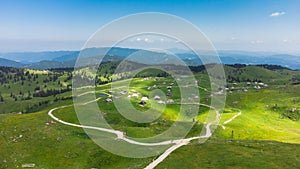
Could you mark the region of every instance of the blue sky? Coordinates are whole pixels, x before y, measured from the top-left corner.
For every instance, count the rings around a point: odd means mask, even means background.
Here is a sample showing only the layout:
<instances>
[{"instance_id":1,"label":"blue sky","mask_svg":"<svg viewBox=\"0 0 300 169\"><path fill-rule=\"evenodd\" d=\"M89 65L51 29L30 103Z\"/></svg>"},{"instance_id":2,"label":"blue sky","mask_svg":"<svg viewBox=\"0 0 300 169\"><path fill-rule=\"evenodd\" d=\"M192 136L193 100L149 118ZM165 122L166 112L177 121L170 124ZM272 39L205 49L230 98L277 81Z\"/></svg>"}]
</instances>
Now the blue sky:
<instances>
[{"instance_id":1,"label":"blue sky","mask_svg":"<svg viewBox=\"0 0 300 169\"><path fill-rule=\"evenodd\" d=\"M163 0L118 1L114 0L99 1L63 0L53 0L49 1L43 0L21 0L17 1L13 0L0 0L0 52L17 51L73 50L77 50L81 48L86 40L96 31L101 27L113 20L126 15L143 12L160 12L173 14L183 18L193 23L202 30L219 50L242 50L255 51L300 52L300 1L294 0L284 0L280 1L272 0L199 0L195 1Z\"/></svg>"}]
</instances>

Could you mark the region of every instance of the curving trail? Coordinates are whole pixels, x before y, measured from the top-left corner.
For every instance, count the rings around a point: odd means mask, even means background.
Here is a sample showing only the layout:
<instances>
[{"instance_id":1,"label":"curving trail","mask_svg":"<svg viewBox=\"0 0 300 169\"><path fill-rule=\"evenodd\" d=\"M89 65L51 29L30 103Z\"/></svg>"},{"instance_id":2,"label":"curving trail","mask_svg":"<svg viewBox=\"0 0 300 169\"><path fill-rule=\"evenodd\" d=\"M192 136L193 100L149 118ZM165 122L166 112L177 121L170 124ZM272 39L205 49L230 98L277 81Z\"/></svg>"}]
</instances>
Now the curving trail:
<instances>
[{"instance_id":1,"label":"curving trail","mask_svg":"<svg viewBox=\"0 0 300 169\"><path fill-rule=\"evenodd\" d=\"M53 111L63 108L69 107L73 105L66 105L68 106L63 106L54 108L50 110L49 110L48 114L51 118L60 123L70 126L88 129L92 129L110 133L114 134L117 136L116 139L124 140L125 141L132 144L147 146L158 146L163 145L178 144L184 142L188 142L192 140L202 138L201 136L184 139L173 140L169 140L161 142L153 143L146 143L140 142L126 138L124 134L124 132L117 130L104 128L98 127L88 126L71 123L64 121L60 119L53 115ZM101 98L98 98L98 99L81 104L81 105L85 105L99 100ZM211 132L208 125L206 133L210 136L211 134ZM210 123L206 124L209 125L210 125Z\"/></svg>"},{"instance_id":2,"label":"curving trail","mask_svg":"<svg viewBox=\"0 0 300 169\"><path fill-rule=\"evenodd\" d=\"M209 138L212 134L210 128L211 123L208 123L206 126L206 135L202 136L187 138L188 139L183 139L182 141L174 145L168 149L156 159L146 167L143 169L152 169L158 165L160 163L166 158L167 158L169 154L170 154L174 151L182 146L186 145L190 143L190 141L197 139L204 138Z\"/></svg>"},{"instance_id":3,"label":"curving trail","mask_svg":"<svg viewBox=\"0 0 300 169\"><path fill-rule=\"evenodd\" d=\"M63 108L73 106L73 104L70 105L68 105L54 108L50 110L49 110L48 114L51 118L60 123L70 126L88 129L92 129L109 133L115 134L117 139L123 140L129 143L137 145L147 146L151 146L168 145L175 144L169 148L162 154L156 159L148 165L145 169L152 169L154 168L166 158L174 151L182 146L189 144L192 140L204 138L209 138L212 134L210 127L214 122L207 123L205 126L206 128L206 134L202 136L193 137L184 139L173 140L169 140L161 142L153 143L147 143L135 141L125 137L124 132L112 129L98 127L88 126L70 123L62 120L53 115L53 111ZM209 107L210 108L215 109L215 108L209 105L198 103L181 103L184 104L196 104ZM85 105L99 100L102 98L97 98L97 99L84 103L80 105ZM216 122L219 121L220 117L221 117L218 111L217 110L216 121ZM239 115L235 115L237 116L225 122L227 122L228 123L238 116ZM79 95L80 96L90 93L89 91L88 93L84 93Z\"/></svg>"},{"instance_id":4,"label":"curving trail","mask_svg":"<svg viewBox=\"0 0 300 169\"><path fill-rule=\"evenodd\" d=\"M236 118L241 115L241 111L239 111L239 113L235 115L231 118L223 123L225 125L229 123Z\"/></svg>"}]
</instances>

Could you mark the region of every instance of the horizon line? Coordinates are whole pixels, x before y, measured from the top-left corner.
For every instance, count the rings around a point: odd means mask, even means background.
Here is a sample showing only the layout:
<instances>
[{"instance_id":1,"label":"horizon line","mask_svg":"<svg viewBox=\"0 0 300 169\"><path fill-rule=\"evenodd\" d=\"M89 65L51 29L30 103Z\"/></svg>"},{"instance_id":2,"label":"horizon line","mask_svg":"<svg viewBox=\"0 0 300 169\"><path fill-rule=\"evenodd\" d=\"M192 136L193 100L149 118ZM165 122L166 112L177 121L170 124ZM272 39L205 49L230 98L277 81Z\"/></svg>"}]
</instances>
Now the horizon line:
<instances>
[{"instance_id":1,"label":"horizon line","mask_svg":"<svg viewBox=\"0 0 300 169\"><path fill-rule=\"evenodd\" d=\"M0 51L0 56L1 58L1 54L18 53L35 53L52 52L79 52L83 50L97 48L115 48L132 49L143 50L147 50L151 51L151 50L143 48L137 48L122 46L115 46L113 47L104 46L100 47L91 47L80 49L65 49L47 50L23 50L17 51L19 50L4 51ZM234 49L216 49L216 52L220 52L224 51L231 52L229 51L236 52L243 52L262 53L266 53L283 54L293 54L300 55L300 50L298 51L293 50L287 51L261 50L252 50ZM185 49L179 48L166 48L161 50L165 50L176 49L182 50L184 50L187 52L174 52L177 53L186 53L191 52ZM210 50L204 50L194 49L197 51L212 51Z\"/></svg>"}]
</instances>

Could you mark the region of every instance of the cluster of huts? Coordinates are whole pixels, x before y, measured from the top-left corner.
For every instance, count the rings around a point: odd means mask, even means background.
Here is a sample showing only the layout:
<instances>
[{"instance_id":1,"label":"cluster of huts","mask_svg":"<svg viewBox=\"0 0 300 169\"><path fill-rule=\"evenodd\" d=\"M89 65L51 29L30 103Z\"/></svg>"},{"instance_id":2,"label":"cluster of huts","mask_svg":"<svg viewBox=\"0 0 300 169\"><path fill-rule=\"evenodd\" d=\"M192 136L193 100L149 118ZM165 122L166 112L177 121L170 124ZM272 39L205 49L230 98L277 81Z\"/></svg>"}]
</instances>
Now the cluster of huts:
<instances>
[{"instance_id":1,"label":"cluster of huts","mask_svg":"<svg viewBox=\"0 0 300 169\"><path fill-rule=\"evenodd\" d=\"M234 92L232 91L243 92L248 92L250 88L254 87L252 88L258 90L259 90L264 87L268 87L268 84L261 82L248 82L247 81L246 86L240 87L237 86L240 84L236 83L232 83L233 86L229 87L228 85L223 88L219 88L219 91L214 94L220 95L224 94L224 91L226 91L230 93Z\"/></svg>"},{"instance_id":2,"label":"cluster of huts","mask_svg":"<svg viewBox=\"0 0 300 169\"><path fill-rule=\"evenodd\" d=\"M139 104L139 105L143 106L147 103L149 99L146 97L141 95L141 94L134 90L129 91L131 92L124 90L122 90L118 93L121 95L127 95L128 98L141 98ZM173 104L174 102L174 100L172 99L167 99L166 101L162 99L161 98L160 96L156 95L152 98L159 104ZM172 88L174 85L174 83L171 83L166 87L167 91L166 96L168 97L172 96L171 92ZM159 86L155 85L151 86L149 86L148 85L147 90L157 89L161 88ZM107 98L106 101L108 103L113 102L112 95L111 97ZM115 98L119 98L119 96L115 95L117 96L113 96ZM148 80L150 78L144 78L144 80ZM165 82L161 83L165 85L167 83ZM111 90L110 92L112 92Z\"/></svg>"}]
</instances>

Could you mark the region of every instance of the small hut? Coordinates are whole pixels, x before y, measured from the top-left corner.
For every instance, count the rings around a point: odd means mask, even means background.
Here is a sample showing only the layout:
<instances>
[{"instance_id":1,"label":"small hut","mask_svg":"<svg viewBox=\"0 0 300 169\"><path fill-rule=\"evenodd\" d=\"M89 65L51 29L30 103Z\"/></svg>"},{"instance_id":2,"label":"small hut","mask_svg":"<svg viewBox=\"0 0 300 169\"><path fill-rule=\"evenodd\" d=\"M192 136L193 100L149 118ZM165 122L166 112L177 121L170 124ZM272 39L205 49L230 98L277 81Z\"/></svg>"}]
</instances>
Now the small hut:
<instances>
[{"instance_id":1,"label":"small hut","mask_svg":"<svg viewBox=\"0 0 300 169\"><path fill-rule=\"evenodd\" d=\"M106 101L108 103L112 102L112 99L111 98L107 98Z\"/></svg>"},{"instance_id":2,"label":"small hut","mask_svg":"<svg viewBox=\"0 0 300 169\"><path fill-rule=\"evenodd\" d=\"M160 100L161 99L159 95L158 97L157 95L153 98L156 100Z\"/></svg>"},{"instance_id":3,"label":"small hut","mask_svg":"<svg viewBox=\"0 0 300 169\"><path fill-rule=\"evenodd\" d=\"M166 102L161 100L160 100L156 103L161 104L166 104Z\"/></svg>"},{"instance_id":4,"label":"small hut","mask_svg":"<svg viewBox=\"0 0 300 169\"><path fill-rule=\"evenodd\" d=\"M143 106L147 103L145 101L141 101L140 103L139 101L139 105Z\"/></svg>"},{"instance_id":5,"label":"small hut","mask_svg":"<svg viewBox=\"0 0 300 169\"><path fill-rule=\"evenodd\" d=\"M174 103L174 100L173 99L169 99L168 98L167 103L170 104Z\"/></svg>"},{"instance_id":6,"label":"small hut","mask_svg":"<svg viewBox=\"0 0 300 169\"><path fill-rule=\"evenodd\" d=\"M141 101L147 101L150 100L146 97L143 97L142 96Z\"/></svg>"},{"instance_id":7,"label":"small hut","mask_svg":"<svg viewBox=\"0 0 300 169\"><path fill-rule=\"evenodd\" d=\"M132 97L138 97L138 95L139 94L136 93L132 94Z\"/></svg>"},{"instance_id":8,"label":"small hut","mask_svg":"<svg viewBox=\"0 0 300 169\"><path fill-rule=\"evenodd\" d=\"M119 93L123 95L128 94L128 92L124 90L123 90Z\"/></svg>"}]
</instances>

